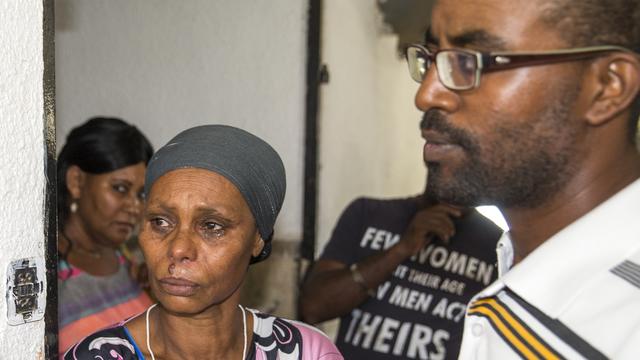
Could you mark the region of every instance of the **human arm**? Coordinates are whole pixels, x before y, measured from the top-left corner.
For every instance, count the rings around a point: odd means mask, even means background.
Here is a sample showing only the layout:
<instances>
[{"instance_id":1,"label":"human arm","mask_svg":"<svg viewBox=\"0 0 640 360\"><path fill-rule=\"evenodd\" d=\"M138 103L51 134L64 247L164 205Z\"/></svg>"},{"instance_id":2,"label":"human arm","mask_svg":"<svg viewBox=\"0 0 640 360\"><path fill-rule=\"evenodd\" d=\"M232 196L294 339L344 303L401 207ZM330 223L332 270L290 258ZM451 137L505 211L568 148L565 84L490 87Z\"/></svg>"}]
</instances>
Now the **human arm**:
<instances>
[{"instance_id":1,"label":"human arm","mask_svg":"<svg viewBox=\"0 0 640 360\"><path fill-rule=\"evenodd\" d=\"M455 233L453 218L461 216L462 210L452 206L439 204L419 210L414 216L398 242L387 249L379 252L357 262L357 271L364 282L364 286L355 279L349 264L340 261L325 259L318 260L311 269L302 287L300 302L300 315L303 320L310 323L316 323L344 315L363 302L369 297L369 290L374 290L391 276L399 264L415 254L427 245L434 236L446 241Z\"/></svg>"}]
</instances>

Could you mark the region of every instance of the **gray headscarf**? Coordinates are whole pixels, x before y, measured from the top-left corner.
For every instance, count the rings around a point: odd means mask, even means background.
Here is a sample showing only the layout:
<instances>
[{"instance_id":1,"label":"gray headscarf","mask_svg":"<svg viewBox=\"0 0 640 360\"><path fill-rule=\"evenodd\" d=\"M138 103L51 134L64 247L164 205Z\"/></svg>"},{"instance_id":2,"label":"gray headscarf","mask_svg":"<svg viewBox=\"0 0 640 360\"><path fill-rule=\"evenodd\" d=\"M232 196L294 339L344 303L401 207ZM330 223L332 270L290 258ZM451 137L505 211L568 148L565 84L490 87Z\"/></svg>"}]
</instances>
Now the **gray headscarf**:
<instances>
[{"instance_id":1,"label":"gray headscarf","mask_svg":"<svg viewBox=\"0 0 640 360\"><path fill-rule=\"evenodd\" d=\"M173 170L184 168L201 168L220 174L236 186L246 201L255 219L258 230L266 244L260 256L252 258L252 263L263 260L269 255L271 247L271 239L276 218L283 204L286 187L285 169L281 159L276 151L263 140L245 131L231 126L221 125L205 125L191 128L181 132L155 153L149 163L146 172L144 192L147 197L155 181L163 175Z\"/></svg>"}]
</instances>

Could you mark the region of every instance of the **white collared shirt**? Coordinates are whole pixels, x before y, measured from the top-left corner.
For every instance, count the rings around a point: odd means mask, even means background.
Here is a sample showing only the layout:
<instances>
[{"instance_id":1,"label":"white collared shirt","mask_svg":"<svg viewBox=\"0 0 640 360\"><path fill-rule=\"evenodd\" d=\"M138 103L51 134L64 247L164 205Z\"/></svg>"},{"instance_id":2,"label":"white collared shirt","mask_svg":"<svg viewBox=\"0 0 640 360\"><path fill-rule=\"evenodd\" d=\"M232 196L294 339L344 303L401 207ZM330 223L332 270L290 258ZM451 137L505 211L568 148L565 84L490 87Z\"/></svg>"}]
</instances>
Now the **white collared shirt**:
<instances>
[{"instance_id":1,"label":"white collared shirt","mask_svg":"<svg viewBox=\"0 0 640 360\"><path fill-rule=\"evenodd\" d=\"M467 310L460 359L489 359L546 358L591 359L603 358L626 359L640 359L640 179L636 181L546 241L513 268L513 248L507 232L498 243L498 266L500 278L473 298Z\"/></svg>"}]
</instances>

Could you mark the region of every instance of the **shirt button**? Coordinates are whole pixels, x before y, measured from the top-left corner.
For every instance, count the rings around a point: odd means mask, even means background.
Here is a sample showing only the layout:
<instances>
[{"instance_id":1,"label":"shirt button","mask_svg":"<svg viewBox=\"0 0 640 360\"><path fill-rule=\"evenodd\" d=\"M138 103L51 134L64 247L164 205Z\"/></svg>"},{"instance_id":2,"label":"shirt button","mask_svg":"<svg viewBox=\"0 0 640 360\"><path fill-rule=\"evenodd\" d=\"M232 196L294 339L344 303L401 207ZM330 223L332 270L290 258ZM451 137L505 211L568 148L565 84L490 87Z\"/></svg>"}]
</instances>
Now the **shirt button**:
<instances>
[{"instance_id":1,"label":"shirt button","mask_svg":"<svg viewBox=\"0 0 640 360\"><path fill-rule=\"evenodd\" d=\"M480 324L477 323L472 325L472 334L477 337L481 336L483 334L484 330L483 326Z\"/></svg>"}]
</instances>

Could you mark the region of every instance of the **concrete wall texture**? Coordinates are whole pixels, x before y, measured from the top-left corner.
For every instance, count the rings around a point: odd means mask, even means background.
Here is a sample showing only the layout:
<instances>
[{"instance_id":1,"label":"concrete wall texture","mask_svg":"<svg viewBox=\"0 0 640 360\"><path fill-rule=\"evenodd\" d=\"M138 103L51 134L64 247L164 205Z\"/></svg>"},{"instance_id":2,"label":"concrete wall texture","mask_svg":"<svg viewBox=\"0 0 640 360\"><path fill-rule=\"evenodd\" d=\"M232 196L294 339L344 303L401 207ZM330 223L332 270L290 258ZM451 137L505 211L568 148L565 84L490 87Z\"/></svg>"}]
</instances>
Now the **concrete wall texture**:
<instances>
[{"instance_id":1,"label":"concrete wall texture","mask_svg":"<svg viewBox=\"0 0 640 360\"><path fill-rule=\"evenodd\" d=\"M2 52L0 64L0 161L2 165L0 173L0 272L3 277L0 281L0 345L0 359L33 359L44 358L44 320L13 326L7 324L7 305L5 301L6 285L6 270L9 263L16 259L30 257L44 257L44 232L43 213L45 184L44 165L45 151L43 129L44 104L43 93L43 3L38 1L23 0L0 2L0 48Z\"/></svg>"}]
</instances>

